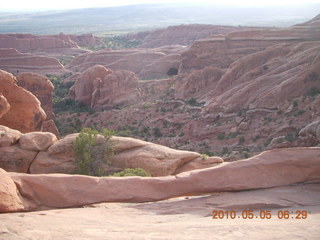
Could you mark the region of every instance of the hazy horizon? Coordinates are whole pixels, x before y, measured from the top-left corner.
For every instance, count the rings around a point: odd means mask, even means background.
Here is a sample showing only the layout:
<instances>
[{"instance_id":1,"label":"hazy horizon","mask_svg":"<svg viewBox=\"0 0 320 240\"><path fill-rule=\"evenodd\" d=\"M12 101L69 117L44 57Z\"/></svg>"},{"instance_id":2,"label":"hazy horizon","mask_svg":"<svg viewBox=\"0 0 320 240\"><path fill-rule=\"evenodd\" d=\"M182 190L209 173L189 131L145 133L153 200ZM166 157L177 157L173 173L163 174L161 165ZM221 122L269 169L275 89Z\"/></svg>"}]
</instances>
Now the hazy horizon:
<instances>
[{"instance_id":1,"label":"hazy horizon","mask_svg":"<svg viewBox=\"0 0 320 240\"><path fill-rule=\"evenodd\" d=\"M66 0L57 0L53 2L49 1L29 0L30 1L18 0L13 0L9 1L3 1L0 5L0 12L24 12L22 11L30 12L40 11L61 10L79 9L88 8L113 7L146 4L169 4L190 5L208 5L212 6L219 5L242 7L248 8L249 7L259 7L282 6L307 5L309 4L320 3L320 0L306 0L302 1L296 0L262 0L258 1L254 0L243 0L240 2L236 0L201 0L197 1L187 0L123 0L111 0L107 1L95 0L81 2L74 0L64 1Z\"/></svg>"}]
</instances>

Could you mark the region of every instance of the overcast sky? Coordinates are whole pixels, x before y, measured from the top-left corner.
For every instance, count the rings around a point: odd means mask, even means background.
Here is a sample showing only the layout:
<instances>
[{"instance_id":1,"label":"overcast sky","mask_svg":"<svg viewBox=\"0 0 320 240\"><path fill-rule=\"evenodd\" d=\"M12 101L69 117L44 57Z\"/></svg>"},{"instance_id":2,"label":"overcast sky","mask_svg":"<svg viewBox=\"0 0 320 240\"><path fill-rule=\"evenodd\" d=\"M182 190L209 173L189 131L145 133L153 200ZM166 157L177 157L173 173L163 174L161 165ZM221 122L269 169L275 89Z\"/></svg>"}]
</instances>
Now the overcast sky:
<instances>
[{"instance_id":1,"label":"overcast sky","mask_svg":"<svg viewBox=\"0 0 320 240\"><path fill-rule=\"evenodd\" d=\"M85 8L96 7L120 6L127 5L139 4L162 3L197 3L216 4L220 4L248 6L255 6L278 5L286 5L301 4L316 3L320 3L320 0L254 0L195 0L140 0L90 0L86 1L72 0L54 0L50 1L42 0L1 0L0 5L0 10L4 11L38 10L61 9Z\"/></svg>"}]
</instances>

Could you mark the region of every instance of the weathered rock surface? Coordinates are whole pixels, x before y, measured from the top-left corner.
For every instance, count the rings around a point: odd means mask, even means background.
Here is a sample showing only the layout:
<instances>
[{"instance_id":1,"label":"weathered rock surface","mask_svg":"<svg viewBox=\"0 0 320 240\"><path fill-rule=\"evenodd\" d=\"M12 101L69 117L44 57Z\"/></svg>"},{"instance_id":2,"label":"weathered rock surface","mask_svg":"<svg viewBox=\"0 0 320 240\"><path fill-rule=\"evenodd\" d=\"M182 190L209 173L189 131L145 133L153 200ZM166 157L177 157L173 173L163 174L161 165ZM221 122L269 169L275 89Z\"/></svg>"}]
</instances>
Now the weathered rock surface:
<instances>
[{"instance_id":1,"label":"weathered rock surface","mask_svg":"<svg viewBox=\"0 0 320 240\"><path fill-rule=\"evenodd\" d=\"M21 52L49 52L47 53L56 52L63 52L70 48L79 48L78 44L82 46L89 45L102 42L100 41L102 40L89 34L83 35L76 36L78 35L67 35L62 33L58 35L43 35L21 34L0 34L0 45L4 48L14 48Z\"/></svg>"},{"instance_id":2,"label":"weathered rock surface","mask_svg":"<svg viewBox=\"0 0 320 240\"><path fill-rule=\"evenodd\" d=\"M202 169L211 167L221 164L219 163L223 163L223 159L220 157L209 157L207 158L199 157L189 162L176 170L174 174L178 174L182 172L185 172L197 169Z\"/></svg>"},{"instance_id":3,"label":"weathered rock surface","mask_svg":"<svg viewBox=\"0 0 320 240\"><path fill-rule=\"evenodd\" d=\"M230 32L248 29L249 28L243 27L223 26L219 26L199 24L192 24L188 25L171 26L167 28L144 32L129 34L125 37L130 40L142 42L138 47L151 48L155 48L168 45L189 45L198 39L202 39L214 34L226 34Z\"/></svg>"},{"instance_id":4,"label":"weathered rock surface","mask_svg":"<svg viewBox=\"0 0 320 240\"><path fill-rule=\"evenodd\" d=\"M305 183L320 183L320 148L293 148L291 149L280 149L264 152L249 159L230 163L224 163L216 167L182 173L178 175L174 176L151 178L132 177L126 178L101 178L73 175L54 174L46 175L42 174L38 175L28 174L10 173L11 177L17 185L22 197L27 198L38 205L53 208L78 206L95 203L104 202L140 202L155 201L179 196L203 194L213 192L222 192L250 190L262 188L263 189Z\"/></svg>"},{"instance_id":5,"label":"weathered rock surface","mask_svg":"<svg viewBox=\"0 0 320 240\"><path fill-rule=\"evenodd\" d=\"M124 105L131 104L138 100L139 96L138 85L138 80L133 72L126 71L116 71L114 72L100 65L95 66L90 68L81 74L80 74L75 83L71 89L70 94L75 100L83 103L92 108L99 108L97 109L105 108L117 105Z\"/></svg>"},{"instance_id":6,"label":"weathered rock surface","mask_svg":"<svg viewBox=\"0 0 320 240\"><path fill-rule=\"evenodd\" d=\"M143 145L124 149L118 153L110 159L111 164L113 167L117 167L121 169L130 168L135 168L140 167L144 169L148 172L153 176L162 176L171 175L181 166L198 158L200 154L194 152L186 151L175 150L161 145L154 144L147 142L139 141L138 144L142 143ZM125 138L118 137L114 137L113 140L115 143L115 149L117 152L117 142L120 142L120 146L123 146L122 139ZM134 144L137 140L130 138L126 138L125 141L134 141L130 145Z\"/></svg>"},{"instance_id":7,"label":"weathered rock surface","mask_svg":"<svg viewBox=\"0 0 320 240\"><path fill-rule=\"evenodd\" d=\"M200 157L200 154L194 152L175 150L167 147L136 139L125 137L119 137L115 136L111 138L111 143L116 154L116 155L109 159L109 164L104 166L105 170L122 170L126 168L142 168L149 172L153 176L164 176L173 174L179 167ZM74 162L75 156L72 147L72 143L79 134L71 134L53 144L46 152L40 152L33 162L30 168L30 173L71 173L74 169Z\"/></svg>"},{"instance_id":8,"label":"weathered rock surface","mask_svg":"<svg viewBox=\"0 0 320 240\"><path fill-rule=\"evenodd\" d=\"M0 168L0 212L15 212L24 210L24 207L21 200L17 190L16 186L11 178L7 172Z\"/></svg>"},{"instance_id":9,"label":"weathered rock surface","mask_svg":"<svg viewBox=\"0 0 320 240\"><path fill-rule=\"evenodd\" d=\"M45 74L58 75L63 75L70 72L64 68L57 59L41 55L37 55L28 53L22 53L12 48L0 48L0 69L16 74L26 72L31 72L40 74L45 75Z\"/></svg>"},{"instance_id":10,"label":"weathered rock surface","mask_svg":"<svg viewBox=\"0 0 320 240\"><path fill-rule=\"evenodd\" d=\"M30 166L33 161L38 153L37 151L33 151L27 150L22 149L16 145L8 147L1 147L0 150L0 168L2 168L7 171L17 172L28 173L29 171Z\"/></svg>"},{"instance_id":11,"label":"weathered rock surface","mask_svg":"<svg viewBox=\"0 0 320 240\"><path fill-rule=\"evenodd\" d=\"M136 49L114 50L106 50L106 49L94 52L83 54L76 57L65 67L75 72L79 71L82 72L91 67L97 65L102 65L109 69L116 71L119 70L125 70L133 72L141 78L153 78L166 76L170 68L178 68L180 63L180 56L181 52L186 50L186 47L180 46L169 46L153 49Z\"/></svg>"},{"instance_id":12,"label":"weathered rock surface","mask_svg":"<svg viewBox=\"0 0 320 240\"><path fill-rule=\"evenodd\" d=\"M53 119L49 120L47 120L42 123L42 126L41 131L44 132L50 132L52 133L59 138L60 138L60 134L58 129Z\"/></svg>"},{"instance_id":13,"label":"weathered rock surface","mask_svg":"<svg viewBox=\"0 0 320 240\"><path fill-rule=\"evenodd\" d=\"M19 140L19 147L25 150L38 151L43 151L47 149L57 141L57 137L52 133L48 132L31 132L29 133L23 134Z\"/></svg>"},{"instance_id":14,"label":"weathered rock surface","mask_svg":"<svg viewBox=\"0 0 320 240\"><path fill-rule=\"evenodd\" d=\"M299 135L303 137L315 137L320 141L319 135L320 127L320 120L316 121L315 121L307 125L307 126L300 130Z\"/></svg>"},{"instance_id":15,"label":"weathered rock surface","mask_svg":"<svg viewBox=\"0 0 320 240\"><path fill-rule=\"evenodd\" d=\"M74 169L74 165L73 165L75 157L74 153L72 149L72 143L76 138L79 134L71 134L60 140L56 142L51 146L50 146L46 152L40 152L34 160L30 168L30 173L71 173Z\"/></svg>"},{"instance_id":16,"label":"weathered rock surface","mask_svg":"<svg viewBox=\"0 0 320 240\"><path fill-rule=\"evenodd\" d=\"M110 203L95 205L91 207L49 210L37 212L0 214L0 222L1 238L8 240L21 240L26 238L57 239L71 240L75 239L94 239L98 240L113 239L144 239L148 238L155 239L189 239L206 240L214 231L214 238L218 240L231 239L239 239L239 236L244 237L248 240L267 239L270 232L277 232L277 239L317 239L320 234L319 225L320 217L318 213L320 206L310 206L298 205L288 208L279 208L272 204L265 210L260 208L253 212L258 218L253 220L241 218L242 211L236 211L238 218L234 219L227 218L217 219L212 219L212 211L221 208L215 204L216 196L209 197L198 197L194 199L175 199L168 201L140 204ZM224 200L231 201L237 206L239 194L241 194L241 201L249 200L253 207L248 204L246 209L255 209L254 199L262 190L236 193L220 193L218 197L220 201ZM312 193L317 194L316 190L303 189L303 193L291 186L282 190L290 193L285 194L286 199L294 205L295 198L289 196L295 194L296 198L311 199ZM294 213L289 216L296 217L296 212L303 210L308 212L307 219L278 219L278 212L289 211ZM265 219L260 218L260 211L271 211L271 219ZM273 196L274 192L282 189L267 189L265 193L269 199ZM272 202L282 201L282 194L276 195ZM123 228L123 223L127 223L125 232ZM237 208L231 207L225 210L234 210Z\"/></svg>"},{"instance_id":17,"label":"weathered rock surface","mask_svg":"<svg viewBox=\"0 0 320 240\"><path fill-rule=\"evenodd\" d=\"M0 147L8 147L13 145L17 143L21 136L22 135L20 131L8 128L8 127L0 125Z\"/></svg>"},{"instance_id":18,"label":"weathered rock surface","mask_svg":"<svg viewBox=\"0 0 320 240\"><path fill-rule=\"evenodd\" d=\"M46 119L46 115L42 108L41 108L39 100L31 93L21 87L17 86L16 82L16 78L11 74L7 72L0 70L0 91L7 100L10 105L10 108L8 112L0 118L0 124L20 131L24 133L41 129L42 122Z\"/></svg>"},{"instance_id":19,"label":"weathered rock surface","mask_svg":"<svg viewBox=\"0 0 320 240\"><path fill-rule=\"evenodd\" d=\"M5 97L0 93L0 118L8 112L10 108L10 105Z\"/></svg>"},{"instance_id":20,"label":"weathered rock surface","mask_svg":"<svg viewBox=\"0 0 320 240\"><path fill-rule=\"evenodd\" d=\"M17 82L18 86L20 86L29 91L36 96L41 103L41 106L45 112L47 116L46 120L49 120L54 118L53 114L52 103L54 87L50 80L48 78L38 74L32 73L22 73L17 76Z\"/></svg>"}]
</instances>

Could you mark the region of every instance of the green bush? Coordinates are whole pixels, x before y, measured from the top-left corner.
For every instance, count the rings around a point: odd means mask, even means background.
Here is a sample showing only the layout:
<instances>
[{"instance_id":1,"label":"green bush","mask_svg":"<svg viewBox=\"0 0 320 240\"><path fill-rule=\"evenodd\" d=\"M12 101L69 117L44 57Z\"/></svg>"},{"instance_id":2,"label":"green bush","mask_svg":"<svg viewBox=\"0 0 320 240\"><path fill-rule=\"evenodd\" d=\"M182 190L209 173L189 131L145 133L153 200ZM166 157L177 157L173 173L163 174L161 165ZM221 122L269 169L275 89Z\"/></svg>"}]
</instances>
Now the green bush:
<instances>
[{"instance_id":1,"label":"green bush","mask_svg":"<svg viewBox=\"0 0 320 240\"><path fill-rule=\"evenodd\" d=\"M207 160L209 157L209 155L204 153L205 154L201 154L201 159L203 160Z\"/></svg>"},{"instance_id":2,"label":"green bush","mask_svg":"<svg viewBox=\"0 0 320 240\"><path fill-rule=\"evenodd\" d=\"M153 133L155 137L159 138L163 136L163 134L162 134L160 129L158 127L154 127L156 128L153 128Z\"/></svg>"},{"instance_id":3,"label":"green bush","mask_svg":"<svg viewBox=\"0 0 320 240\"><path fill-rule=\"evenodd\" d=\"M218 140L224 140L225 139L225 135L223 134L218 134L217 137Z\"/></svg>"},{"instance_id":4,"label":"green bush","mask_svg":"<svg viewBox=\"0 0 320 240\"><path fill-rule=\"evenodd\" d=\"M133 169L131 168L128 168L124 169L124 170L108 176L111 177L118 177L135 176L148 177L152 176L148 172L141 168L137 168Z\"/></svg>"},{"instance_id":5,"label":"green bush","mask_svg":"<svg viewBox=\"0 0 320 240\"><path fill-rule=\"evenodd\" d=\"M114 153L113 147L110 142L110 138L114 135L114 132L108 129L103 129L101 133L96 130L89 128L83 128L76 139L72 144L73 150L75 154L75 169L74 173L79 174L95 176L104 176L105 173L102 167L106 164L108 160ZM104 137L103 141L98 142L98 133Z\"/></svg>"},{"instance_id":6,"label":"green bush","mask_svg":"<svg viewBox=\"0 0 320 240\"><path fill-rule=\"evenodd\" d=\"M320 90L314 87L312 88L310 88L307 93L307 95L313 97L320 94Z\"/></svg>"},{"instance_id":7,"label":"green bush","mask_svg":"<svg viewBox=\"0 0 320 240\"><path fill-rule=\"evenodd\" d=\"M240 144L245 142L245 140L244 136L240 136L239 138L239 142Z\"/></svg>"}]
</instances>

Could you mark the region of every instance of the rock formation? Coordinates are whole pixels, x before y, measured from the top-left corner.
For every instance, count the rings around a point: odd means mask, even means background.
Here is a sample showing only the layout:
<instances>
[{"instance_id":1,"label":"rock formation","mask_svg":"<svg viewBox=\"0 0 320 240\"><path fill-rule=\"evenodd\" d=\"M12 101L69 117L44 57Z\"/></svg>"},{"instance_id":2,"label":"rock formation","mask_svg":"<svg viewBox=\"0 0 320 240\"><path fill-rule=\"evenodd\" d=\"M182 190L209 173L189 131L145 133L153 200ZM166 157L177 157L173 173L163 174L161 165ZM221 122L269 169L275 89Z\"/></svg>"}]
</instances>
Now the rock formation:
<instances>
[{"instance_id":1,"label":"rock formation","mask_svg":"<svg viewBox=\"0 0 320 240\"><path fill-rule=\"evenodd\" d=\"M0 118L8 112L10 108L10 105L5 97L0 93Z\"/></svg>"},{"instance_id":2,"label":"rock formation","mask_svg":"<svg viewBox=\"0 0 320 240\"><path fill-rule=\"evenodd\" d=\"M168 28L151 31L127 34L126 37L128 40L142 42L138 47L149 48L155 48L168 45L191 45L194 41L205 38L211 35L218 34L226 34L230 32L244 30L249 29L245 27L223 26L219 26L199 24L192 24L188 25L169 26Z\"/></svg>"},{"instance_id":3,"label":"rock formation","mask_svg":"<svg viewBox=\"0 0 320 240\"><path fill-rule=\"evenodd\" d=\"M27 90L29 91L36 96L41 103L41 106L45 112L47 116L46 120L54 119L52 107L53 95L54 87L50 80L48 78L38 74L32 73L23 73L16 76L18 86L22 87Z\"/></svg>"},{"instance_id":4,"label":"rock formation","mask_svg":"<svg viewBox=\"0 0 320 240\"><path fill-rule=\"evenodd\" d=\"M41 129L42 123L46 118L46 114L41 107L39 101L33 94L21 87L16 84L16 78L11 74L7 72L0 70L0 91L6 99L10 106L9 111L0 118L0 124L7 126L11 128L16 129L24 133Z\"/></svg>"},{"instance_id":5,"label":"rock formation","mask_svg":"<svg viewBox=\"0 0 320 240\"><path fill-rule=\"evenodd\" d=\"M0 34L0 46L3 48L12 48L16 49L20 52L26 53L39 52L44 52L48 53L59 52L57 53L68 51L68 49L78 50L80 52L79 46L86 46L101 43L101 39L90 34L78 35L71 34L69 35L61 33L57 35L43 35L21 34Z\"/></svg>"},{"instance_id":6,"label":"rock formation","mask_svg":"<svg viewBox=\"0 0 320 240\"><path fill-rule=\"evenodd\" d=\"M173 176L150 178L133 177L125 178L99 178L75 175L53 174L48 175L42 174L32 174L8 173L17 186L19 192L23 198L24 210L34 210L40 207L55 208L70 207L102 202L144 202L155 201L180 196L205 194L204 193L239 191L271 188L299 184L320 183L320 148L293 148L291 149L281 149L265 152L249 159L230 163L224 163L216 167L186 172ZM5 201L2 208L6 209Z\"/></svg>"},{"instance_id":7,"label":"rock formation","mask_svg":"<svg viewBox=\"0 0 320 240\"><path fill-rule=\"evenodd\" d=\"M46 132L34 132L23 134L17 131L0 125L0 167L7 171L11 171L29 173L72 173L74 169L75 156L73 151L72 144L75 140L78 134L71 134L58 141L56 137L52 133ZM110 143L116 154L108 160L108 164L102 166L106 172L112 173L123 170L127 168L143 168L154 176L164 176L192 169L199 169L213 166L224 161L218 157L207 158L203 158L196 152L176 150L163 146L128 137L123 137L113 136ZM102 141L102 135L99 141Z\"/></svg>"},{"instance_id":8,"label":"rock formation","mask_svg":"<svg viewBox=\"0 0 320 240\"><path fill-rule=\"evenodd\" d=\"M82 72L91 67L98 64L104 66L109 69L116 70L127 70L135 73L142 78L154 78L166 76L170 68L178 68L180 63L180 55L181 51L185 50L185 47L179 46L172 46L168 47L164 47L155 49L135 49L113 50L102 50L88 53L77 56L73 61L66 66L69 69L75 72L79 71Z\"/></svg>"},{"instance_id":9,"label":"rock formation","mask_svg":"<svg viewBox=\"0 0 320 240\"><path fill-rule=\"evenodd\" d=\"M43 76L37 74L31 73L24 73L17 76L17 84L35 95L41 103L41 107L42 107L46 114L46 120L42 124L41 131L46 132L51 132L59 138L59 133L57 128L53 120L54 116L52 107L53 101L53 95L54 87L50 80Z\"/></svg>"},{"instance_id":10,"label":"rock formation","mask_svg":"<svg viewBox=\"0 0 320 240\"><path fill-rule=\"evenodd\" d=\"M22 211L24 208L21 197L20 197L18 193L15 185L13 181L7 172L0 168L0 212L11 212Z\"/></svg>"},{"instance_id":11,"label":"rock formation","mask_svg":"<svg viewBox=\"0 0 320 240\"><path fill-rule=\"evenodd\" d=\"M12 48L0 48L0 69L16 74L26 72L31 72L40 74L44 75L48 74L55 75L63 75L69 72L60 64L58 60L54 58L41 55L37 55L26 53L22 53Z\"/></svg>"},{"instance_id":12,"label":"rock formation","mask_svg":"<svg viewBox=\"0 0 320 240\"><path fill-rule=\"evenodd\" d=\"M125 71L112 71L100 65L95 66L90 68L81 74L79 76L70 91L70 96L74 98L76 101L81 102L92 108L98 109L109 108L107 107L126 105L131 104L138 100L139 96L138 85L138 80L133 72Z\"/></svg>"}]
</instances>

